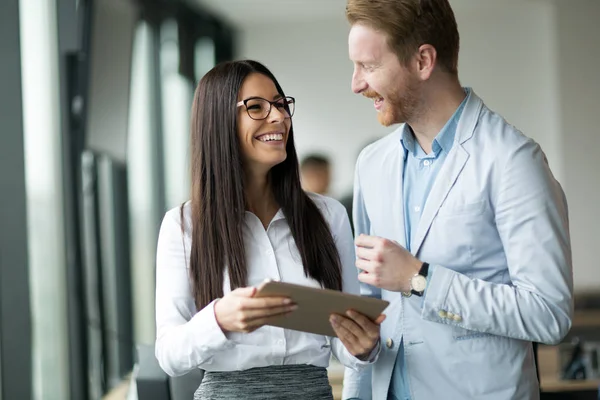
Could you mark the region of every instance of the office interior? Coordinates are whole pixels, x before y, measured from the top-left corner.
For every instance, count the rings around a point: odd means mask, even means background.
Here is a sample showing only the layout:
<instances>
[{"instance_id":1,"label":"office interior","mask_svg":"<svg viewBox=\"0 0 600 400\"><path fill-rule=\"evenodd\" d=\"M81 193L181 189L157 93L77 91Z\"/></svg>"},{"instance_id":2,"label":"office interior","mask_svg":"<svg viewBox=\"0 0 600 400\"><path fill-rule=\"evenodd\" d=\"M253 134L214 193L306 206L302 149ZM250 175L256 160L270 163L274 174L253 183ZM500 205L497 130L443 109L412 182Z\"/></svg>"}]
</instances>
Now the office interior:
<instances>
[{"instance_id":1,"label":"office interior","mask_svg":"<svg viewBox=\"0 0 600 400\"><path fill-rule=\"evenodd\" d=\"M198 384L193 375L171 379L159 369L153 355L155 254L158 229L165 211L189 199L189 113L195 85L208 70L221 61L248 57L265 63L278 78L286 92L297 99L294 127L300 158L317 152L330 160L331 183L326 194L340 199L352 190L355 157L366 143L389 133L393 128L380 127L367 100L350 92L352 65L347 56L348 25L344 16L345 0L0 0L0 400L187 399ZM600 3L594 0L452 0L461 36L459 73L462 85L472 87L487 105L542 145L552 170L568 198L575 285L575 314L571 331L560 346L538 346L537 359L543 399L597 399L600 382L600 266L596 252L600 243L600 177L600 133L598 129L600 44ZM574 348L582 348L584 373L562 379ZM329 372L336 399L341 395L342 368L333 360Z\"/></svg>"}]
</instances>

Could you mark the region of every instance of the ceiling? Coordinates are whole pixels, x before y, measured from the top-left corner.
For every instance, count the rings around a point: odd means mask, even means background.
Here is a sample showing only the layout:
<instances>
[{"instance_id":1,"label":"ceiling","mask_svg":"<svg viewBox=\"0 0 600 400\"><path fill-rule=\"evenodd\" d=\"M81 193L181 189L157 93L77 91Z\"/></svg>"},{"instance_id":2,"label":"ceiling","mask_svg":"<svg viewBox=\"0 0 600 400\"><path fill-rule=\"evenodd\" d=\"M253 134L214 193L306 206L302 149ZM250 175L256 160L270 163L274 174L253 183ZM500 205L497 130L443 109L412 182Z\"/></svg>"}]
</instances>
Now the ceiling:
<instances>
[{"instance_id":1,"label":"ceiling","mask_svg":"<svg viewBox=\"0 0 600 400\"><path fill-rule=\"evenodd\" d=\"M344 13L346 0L193 0L203 8L220 16L234 25L238 25L245 26L260 23L294 21L313 19L339 18L344 19Z\"/></svg>"},{"instance_id":2,"label":"ceiling","mask_svg":"<svg viewBox=\"0 0 600 400\"><path fill-rule=\"evenodd\" d=\"M338 19L345 22L344 12L347 0L187 0L198 5L204 9L217 15L236 26L246 26L272 22L276 23L287 22L295 22L320 19ZM454 9L468 8L485 3L496 3L500 0L449 0ZM507 3L517 3L535 0L501 0ZM538 1L550 1L548 0L537 0Z\"/></svg>"}]
</instances>

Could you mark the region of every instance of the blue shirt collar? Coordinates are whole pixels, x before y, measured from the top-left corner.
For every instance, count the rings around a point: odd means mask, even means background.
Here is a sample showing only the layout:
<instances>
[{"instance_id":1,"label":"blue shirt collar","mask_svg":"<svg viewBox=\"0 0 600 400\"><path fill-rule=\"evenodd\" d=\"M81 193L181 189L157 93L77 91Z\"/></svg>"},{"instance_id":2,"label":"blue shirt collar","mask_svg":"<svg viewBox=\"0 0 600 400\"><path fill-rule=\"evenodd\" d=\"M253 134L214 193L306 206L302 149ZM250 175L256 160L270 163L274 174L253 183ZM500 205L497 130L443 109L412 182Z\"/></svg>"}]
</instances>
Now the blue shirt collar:
<instances>
[{"instance_id":1,"label":"blue shirt collar","mask_svg":"<svg viewBox=\"0 0 600 400\"><path fill-rule=\"evenodd\" d=\"M456 129L470 93L472 89L468 88L464 88L466 96L452 116L446 123L442 129L435 138L432 144L432 151L436 156L442 150L447 153L449 152L452 147L456 133ZM418 144L410 127L408 124L404 124L400 140L406 152L410 152L416 157L418 153Z\"/></svg>"}]
</instances>

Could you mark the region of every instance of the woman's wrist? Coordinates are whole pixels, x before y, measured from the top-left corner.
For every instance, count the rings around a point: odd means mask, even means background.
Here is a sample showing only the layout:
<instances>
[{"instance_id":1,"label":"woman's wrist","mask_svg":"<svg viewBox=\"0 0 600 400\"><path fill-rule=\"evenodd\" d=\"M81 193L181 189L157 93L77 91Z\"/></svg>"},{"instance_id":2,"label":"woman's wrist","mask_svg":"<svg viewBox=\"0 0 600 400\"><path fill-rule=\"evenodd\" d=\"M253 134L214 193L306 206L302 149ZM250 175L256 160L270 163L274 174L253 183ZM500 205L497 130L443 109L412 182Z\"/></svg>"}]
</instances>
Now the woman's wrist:
<instances>
[{"instance_id":1,"label":"woman's wrist","mask_svg":"<svg viewBox=\"0 0 600 400\"><path fill-rule=\"evenodd\" d=\"M372 357L374 353L376 353L377 350L380 342L380 340L378 339L372 349L365 353L358 355L354 356L361 361L369 361Z\"/></svg>"}]
</instances>

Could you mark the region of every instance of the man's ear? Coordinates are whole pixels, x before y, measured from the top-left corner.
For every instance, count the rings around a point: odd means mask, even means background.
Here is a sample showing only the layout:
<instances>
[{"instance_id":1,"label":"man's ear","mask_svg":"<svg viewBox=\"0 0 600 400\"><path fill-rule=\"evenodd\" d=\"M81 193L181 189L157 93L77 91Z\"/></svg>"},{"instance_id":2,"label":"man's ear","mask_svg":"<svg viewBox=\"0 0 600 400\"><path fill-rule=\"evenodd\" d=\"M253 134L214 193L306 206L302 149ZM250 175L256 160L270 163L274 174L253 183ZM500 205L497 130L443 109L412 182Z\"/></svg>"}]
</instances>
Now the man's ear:
<instances>
[{"instance_id":1,"label":"man's ear","mask_svg":"<svg viewBox=\"0 0 600 400\"><path fill-rule=\"evenodd\" d=\"M425 44L420 46L416 54L415 59L416 71L421 80L428 80L432 73L435 67L437 60L437 52L433 45Z\"/></svg>"}]
</instances>

